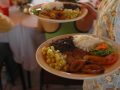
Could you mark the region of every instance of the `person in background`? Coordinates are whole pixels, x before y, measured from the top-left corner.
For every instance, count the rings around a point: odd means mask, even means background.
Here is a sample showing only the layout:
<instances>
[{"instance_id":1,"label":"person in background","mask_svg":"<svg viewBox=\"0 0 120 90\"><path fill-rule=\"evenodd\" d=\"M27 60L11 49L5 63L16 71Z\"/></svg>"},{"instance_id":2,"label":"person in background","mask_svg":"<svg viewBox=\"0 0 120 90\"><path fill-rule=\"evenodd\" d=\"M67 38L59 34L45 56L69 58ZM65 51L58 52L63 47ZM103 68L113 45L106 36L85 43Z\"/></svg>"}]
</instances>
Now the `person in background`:
<instances>
[{"instance_id":1,"label":"person in background","mask_svg":"<svg viewBox=\"0 0 120 90\"><path fill-rule=\"evenodd\" d=\"M12 1L10 0L0 0L0 13L1 11L4 15L9 16L9 9L12 4Z\"/></svg>"},{"instance_id":2,"label":"person in background","mask_svg":"<svg viewBox=\"0 0 120 90\"><path fill-rule=\"evenodd\" d=\"M97 13L96 12L95 8L91 5L87 3L80 3L75 1L77 0L73 0L69 1L70 3L71 1L74 2L81 4L81 6L87 8L88 12L86 16L82 19L72 22L62 23L52 23L48 22L50 23L43 21L39 20L38 22L38 26L40 30L44 30L42 31L46 33L45 34L46 39L47 39L60 35L74 33L89 33L89 32L93 25L93 22L96 18ZM60 1L64 2L64 1L68 2L68 0L57 0L55 1Z\"/></svg>"},{"instance_id":3,"label":"person in background","mask_svg":"<svg viewBox=\"0 0 120 90\"><path fill-rule=\"evenodd\" d=\"M104 36L118 43L119 45L120 43L120 0L102 0L99 6L98 7L98 17L95 23L95 28L94 26L95 31L94 34L101 37L102 36ZM120 68L118 67L119 68L110 74L103 76L99 78L93 79L84 80L83 90L120 90Z\"/></svg>"}]
</instances>

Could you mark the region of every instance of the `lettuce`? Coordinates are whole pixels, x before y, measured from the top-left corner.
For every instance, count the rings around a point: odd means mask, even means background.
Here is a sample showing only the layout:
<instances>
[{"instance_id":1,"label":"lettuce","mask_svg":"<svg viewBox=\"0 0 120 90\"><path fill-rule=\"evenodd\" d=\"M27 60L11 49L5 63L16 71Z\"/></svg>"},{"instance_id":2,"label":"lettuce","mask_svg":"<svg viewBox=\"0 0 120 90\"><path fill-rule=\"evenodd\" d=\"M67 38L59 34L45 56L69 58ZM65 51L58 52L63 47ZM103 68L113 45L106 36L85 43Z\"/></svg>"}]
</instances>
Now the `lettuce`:
<instances>
[{"instance_id":1,"label":"lettuce","mask_svg":"<svg viewBox=\"0 0 120 90\"><path fill-rule=\"evenodd\" d=\"M94 49L90 51L90 54L100 56L105 56L110 54L114 52L114 48L111 47L113 46L109 46L109 48L104 50L96 50Z\"/></svg>"}]
</instances>

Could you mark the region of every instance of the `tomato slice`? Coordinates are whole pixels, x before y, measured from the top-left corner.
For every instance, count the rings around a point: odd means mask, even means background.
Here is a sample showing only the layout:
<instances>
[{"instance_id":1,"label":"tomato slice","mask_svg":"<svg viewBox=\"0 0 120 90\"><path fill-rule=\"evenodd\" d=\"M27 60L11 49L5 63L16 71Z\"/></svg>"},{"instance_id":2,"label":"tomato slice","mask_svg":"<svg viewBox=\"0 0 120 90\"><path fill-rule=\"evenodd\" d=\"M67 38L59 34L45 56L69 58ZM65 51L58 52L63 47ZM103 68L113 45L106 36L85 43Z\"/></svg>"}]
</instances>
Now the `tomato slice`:
<instances>
[{"instance_id":1,"label":"tomato slice","mask_svg":"<svg viewBox=\"0 0 120 90\"><path fill-rule=\"evenodd\" d=\"M118 59L118 54L113 53L105 57L106 60L105 65L111 65L115 63Z\"/></svg>"}]
</instances>

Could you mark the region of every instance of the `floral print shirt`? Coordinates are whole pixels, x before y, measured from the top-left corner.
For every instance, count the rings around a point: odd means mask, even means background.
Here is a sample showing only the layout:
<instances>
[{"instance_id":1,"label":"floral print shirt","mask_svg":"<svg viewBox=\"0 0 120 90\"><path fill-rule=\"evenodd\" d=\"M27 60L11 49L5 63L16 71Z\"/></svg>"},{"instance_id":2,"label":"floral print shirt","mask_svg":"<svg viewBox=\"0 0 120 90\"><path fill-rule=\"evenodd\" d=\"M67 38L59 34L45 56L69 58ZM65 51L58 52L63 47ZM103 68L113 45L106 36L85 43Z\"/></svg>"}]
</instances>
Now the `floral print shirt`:
<instances>
[{"instance_id":1,"label":"floral print shirt","mask_svg":"<svg viewBox=\"0 0 120 90\"><path fill-rule=\"evenodd\" d=\"M83 89L84 90L120 90L120 66L119 69L117 69L114 73L107 75L106 76L94 79L92 79L84 80ZM116 11L116 16L114 22L114 26L113 31L115 39L115 43L116 41L119 45L120 43L120 0L118 0L118 3L116 9L117 13ZM106 33L109 35L110 32L104 29L103 33L105 34ZM99 25L104 26L105 24L103 23L105 22L101 20L101 24ZM100 30L99 28L99 31L97 31L98 34ZM108 37L110 36L105 35Z\"/></svg>"}]
</instances>

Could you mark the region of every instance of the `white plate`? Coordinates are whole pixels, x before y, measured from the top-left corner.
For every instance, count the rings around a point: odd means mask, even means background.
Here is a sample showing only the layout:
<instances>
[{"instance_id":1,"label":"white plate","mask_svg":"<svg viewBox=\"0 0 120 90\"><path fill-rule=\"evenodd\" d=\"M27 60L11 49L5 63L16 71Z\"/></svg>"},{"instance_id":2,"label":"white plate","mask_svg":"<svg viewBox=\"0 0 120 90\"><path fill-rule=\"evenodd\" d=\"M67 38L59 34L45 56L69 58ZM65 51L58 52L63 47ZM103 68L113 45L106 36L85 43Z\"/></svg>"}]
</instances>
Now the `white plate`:
<instances>
[{"instance_id":1,"label":"white plate","mask_svg":"<svg viewBox=\"0 0 120 90\"><path fill-rule=\"evenodd\" d=\"M88 11L88 9L86 8L81 7L82 6L80 4L72 3L70 4L74 4L82 8L81 9L81 11L82 13L77 17L73 19L64 20L60 20L50 19L42 17L37 16L38 15L33 14L32 10L38 9L39 8L40 9L42 4L40 4L33 6L29 9L29 11L31 15L35 15L36 16L41 20L49 22L60 23L70 22L79 20L83 18L87 15ZM71 3L69 2L63 2L66 3Z\"/></svg>"},{"instance_id":2,"label":"white plate","mask_svg":"<svg viewBox=\"0 0 120 90\"><path fill-rule=\"evenodd\" d=\"M67 35L63 35L55 37L46 41L42 44L40 45L36 52L36 58L39 65L40 66L45 70L55 75L66 78L79 80L88 79L96 78L106 75L113 73L116 69L117 70L120 65L120 59L114 64L108 68L106 68L104 73L102 74L95 75L91 74L81 74L69 73L57 70L54 69L49 66L48 67L48 63L47 65L42 55L41 49L43 49L41 48L45 46L49 46L49 44L55 40L56 40L70 36L77 35L75 34L65 34ZM106 38L102 37L102 39L108 42L116 48L117 48L118 51L120 51L119 45L112 41ZM117 53L120 55L120 52Z\"/></svg>"}]
</instances>

